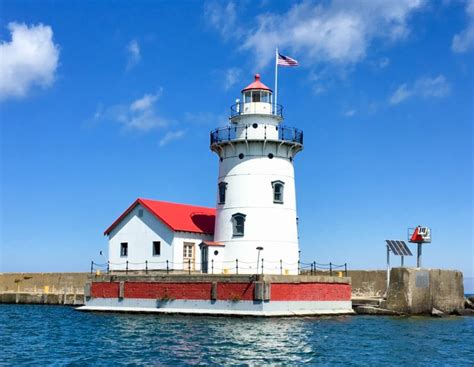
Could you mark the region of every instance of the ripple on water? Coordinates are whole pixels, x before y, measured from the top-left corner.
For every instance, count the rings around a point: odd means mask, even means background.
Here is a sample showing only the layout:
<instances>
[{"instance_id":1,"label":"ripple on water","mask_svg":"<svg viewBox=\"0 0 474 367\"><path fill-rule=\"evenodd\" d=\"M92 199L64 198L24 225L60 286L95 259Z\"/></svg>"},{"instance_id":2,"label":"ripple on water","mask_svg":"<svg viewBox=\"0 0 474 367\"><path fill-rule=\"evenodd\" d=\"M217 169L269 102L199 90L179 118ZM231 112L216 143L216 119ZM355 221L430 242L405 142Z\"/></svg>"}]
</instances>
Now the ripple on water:
<instances>
[{"instance_id":1,"label":"ripple on water","mask_svg":"<svg viewBox=\"0 0 474 367\"><path fill-rule=\"evenodd\" d=\"M118 314L104 313L81 313L67 307L22 305L0 305L0 350L3 362L8 364L97 365L125 364L142 365L292 365L308 364L339 365L441 365L472 366L474 362L474 318L455 317L446 319L385 317L362 317L278 318L267 319L182 316Z\"/></svg>"}]
</instances>

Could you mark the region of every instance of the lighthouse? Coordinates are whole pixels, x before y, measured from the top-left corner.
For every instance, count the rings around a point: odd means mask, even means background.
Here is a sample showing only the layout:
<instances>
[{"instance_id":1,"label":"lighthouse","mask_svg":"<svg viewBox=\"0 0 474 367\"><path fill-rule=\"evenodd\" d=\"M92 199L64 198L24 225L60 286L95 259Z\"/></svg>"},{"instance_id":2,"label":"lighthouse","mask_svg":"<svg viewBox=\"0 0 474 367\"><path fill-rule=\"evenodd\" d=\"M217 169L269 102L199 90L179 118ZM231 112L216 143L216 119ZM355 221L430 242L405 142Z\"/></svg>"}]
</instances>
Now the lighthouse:
<instances>
[{"instance_id":1,"label":"lighthouse","mask_svg":"<svg viewBox=\"0 0 474 367\"><path fill-rule=\"evenodd\" d=\"M301 130L283 125L283 107L274 103L272 90L260 81L260 75L256 74L253 82L241 91L241 96L231 108L229 125L211 132L210 149L218 155L219 161L217 187L216 217L214 235L214 247L204 247L202 257L207 263L211 258L216 269L221 268L223 273L256 274L299 274L299 252L294 167L295 155L303 149L303 134Z\"/></svg>"}]
</instances>

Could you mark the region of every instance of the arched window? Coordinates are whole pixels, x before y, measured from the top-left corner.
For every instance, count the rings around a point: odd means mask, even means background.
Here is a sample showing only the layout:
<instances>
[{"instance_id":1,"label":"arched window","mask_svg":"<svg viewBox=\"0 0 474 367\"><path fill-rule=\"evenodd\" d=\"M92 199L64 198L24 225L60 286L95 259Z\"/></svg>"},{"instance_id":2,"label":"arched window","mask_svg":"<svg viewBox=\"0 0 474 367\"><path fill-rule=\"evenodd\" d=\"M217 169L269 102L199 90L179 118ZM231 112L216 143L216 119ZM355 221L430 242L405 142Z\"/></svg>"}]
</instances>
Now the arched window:
<instances>
[{"instance_id":1,"label":"arched window","mask_svg":"<svg viewBox=\"0 0 474 367\"><path fill-rule=\"evenodd\" d=\"M241 213L237 213L233 215L232 214L233 230L233 235L236 236L243 236L244 234L245 220L246 215Z\"/></svg>"},{"instance_id":2,"label":"arched window","mask_svg":"<svg viewBox=\"0 0 474 367\"><path fill-rule=\"evenodd\" d=\"M273 202L276 203L283 204L284 200L284 182L280 181L274 181L272 182L273 192Z\"/></svg>"},{"instance_id":3,"label":"arched window","mask_svg":"<svg viewBox=\"0 0 474 367\"><path fill-rule=\"evenodd\" d=\"M225 182L221 182L218 184L219 196L219 204L224 204L226 199L226 193L227 183Z\"/></svg>"}]
</instances>

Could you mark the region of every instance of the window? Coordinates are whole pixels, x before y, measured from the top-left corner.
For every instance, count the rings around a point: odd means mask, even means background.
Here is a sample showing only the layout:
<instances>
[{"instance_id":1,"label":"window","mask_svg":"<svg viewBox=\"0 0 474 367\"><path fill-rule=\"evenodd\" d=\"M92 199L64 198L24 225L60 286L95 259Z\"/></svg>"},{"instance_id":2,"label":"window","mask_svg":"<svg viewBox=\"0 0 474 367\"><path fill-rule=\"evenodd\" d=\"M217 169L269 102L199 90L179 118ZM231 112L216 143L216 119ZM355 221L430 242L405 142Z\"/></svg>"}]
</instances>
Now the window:
<instances>
[{"instance_id":1,"label":"window","mask_svg":"<svg viewBox=\"0 0 474 367\"><path fill-rule=\"evenodd\" d=\"M125 242L120 244L120 256L123 257L127 257L128 255L128 243Z\"/></svg>"},{"instance_id":2,"label":"window","mask_svg":"<svg viewBox=\"0 0 474 367\"><path fill-rule=\"evenodd\" d=\"M183 247L183 258L186 259L194 258L194 243L184 242Z\"/></svg>"},{"instance_id":3,"label":"window","mask_svg":"<svg viewBox=\"0 0 474 367\"><path fill-rule=\"evenodd\" d=\"M244 95L244 103L250 103L251 101L251 92L246 92Z\"/></svg>"},{"instance_id":4,"label":"window","mask_svg":"<svg viewBox=\"0 0 474 367\"><path fill-rule=\"evenodd\" d=\"M267 92L262 92L262 102L270 103L270 94Z\"/></svg>"},{"instance_id":5,"label":"window","mask_svg":"<svg viewBox=\"0 0 474 367\"><path fill-rule=\"evenodd\" d=\"M138 217L141 217L139 218L143 217L143 209L139 209L138 212Z\"/></svg>"},{"instance_id":6,"label":"window","mask_svg":"<svg viewBox=\"0 0 474 367\"><path fill-rule=\"evenodd\" d=\"M153 256L160 256L161 254L161 242L159 241L153 241Z\"/></svg>"},{"instance_id":7,"label":"window","mask_svg":"<svg viewBox=\"0 0 474 367\"><path fill-rule=\"evenodd\" d=\"M260 92L258 91L259 92L254 91L253 93L252 91L252 102L260 102L261 100Z\"/></svg>"},{"instance_id":8,"label":"window","mask_svg":"<svg viewBox=\"0 0 474 367\"><path fill-rule=\"evenodd\" d=\"M273 202L276 203L282 204L283 202L284 182L280 181L274 181L273 183L272 181L273 191Z\"/></svg>"},{"instance_id":9,"label":"window","mask_svg":"<svg viewBox=\"0 0 474 367\"><path fill-rule=\"evenodd\" d=\"M223 182L221 182L218 184L219 194L219 204L224 204L226 199L226 193L227 183Z\"/></svg>"},{"instance_id":10,"label":"window","mask_svg":"<svg viewBox=\"0 0 474 367\"><path fill-rule=\"evenodd\" d=\"M233 226L233 235L236 236L243 236L244 234L244 229L245 219L246 215L241 213L237 213L232 216Z\"/></svg>"}]
</instances>

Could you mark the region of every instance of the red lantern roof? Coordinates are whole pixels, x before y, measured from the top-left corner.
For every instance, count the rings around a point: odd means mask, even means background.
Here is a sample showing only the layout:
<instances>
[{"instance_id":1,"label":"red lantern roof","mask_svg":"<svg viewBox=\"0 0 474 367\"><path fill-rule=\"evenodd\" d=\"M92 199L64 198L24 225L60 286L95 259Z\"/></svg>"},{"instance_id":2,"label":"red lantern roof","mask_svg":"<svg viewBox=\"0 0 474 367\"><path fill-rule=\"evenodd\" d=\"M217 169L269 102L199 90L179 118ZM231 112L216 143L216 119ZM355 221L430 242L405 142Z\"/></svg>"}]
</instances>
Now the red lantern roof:
<instances>
[{"instance_id":1,"label":"red lantern roof","mask_svg":"<svg viewBox=\"0 0 474 367\"><path fill-rule=\"evenodd\" d=\"M256 74L255 76L255 80L240 92L244 92L250 90L265 90L271 92L272 92L272 90L261 82L260 79L260 74Z\"/></svg>"},{"instance_id":2,"label":"red lantern roof","mask_svg":"<svg viewBox=\"0 0 474 367\"><path fill-rule=\"evenodd\" d=\"M139 198L103 233L107 235L139 204L141 205L165 224L173 231L178 231L205 234L214 234L215 212L215 208L201 207L183 204L159 201Z\"/></svg>"}]
</instances>

